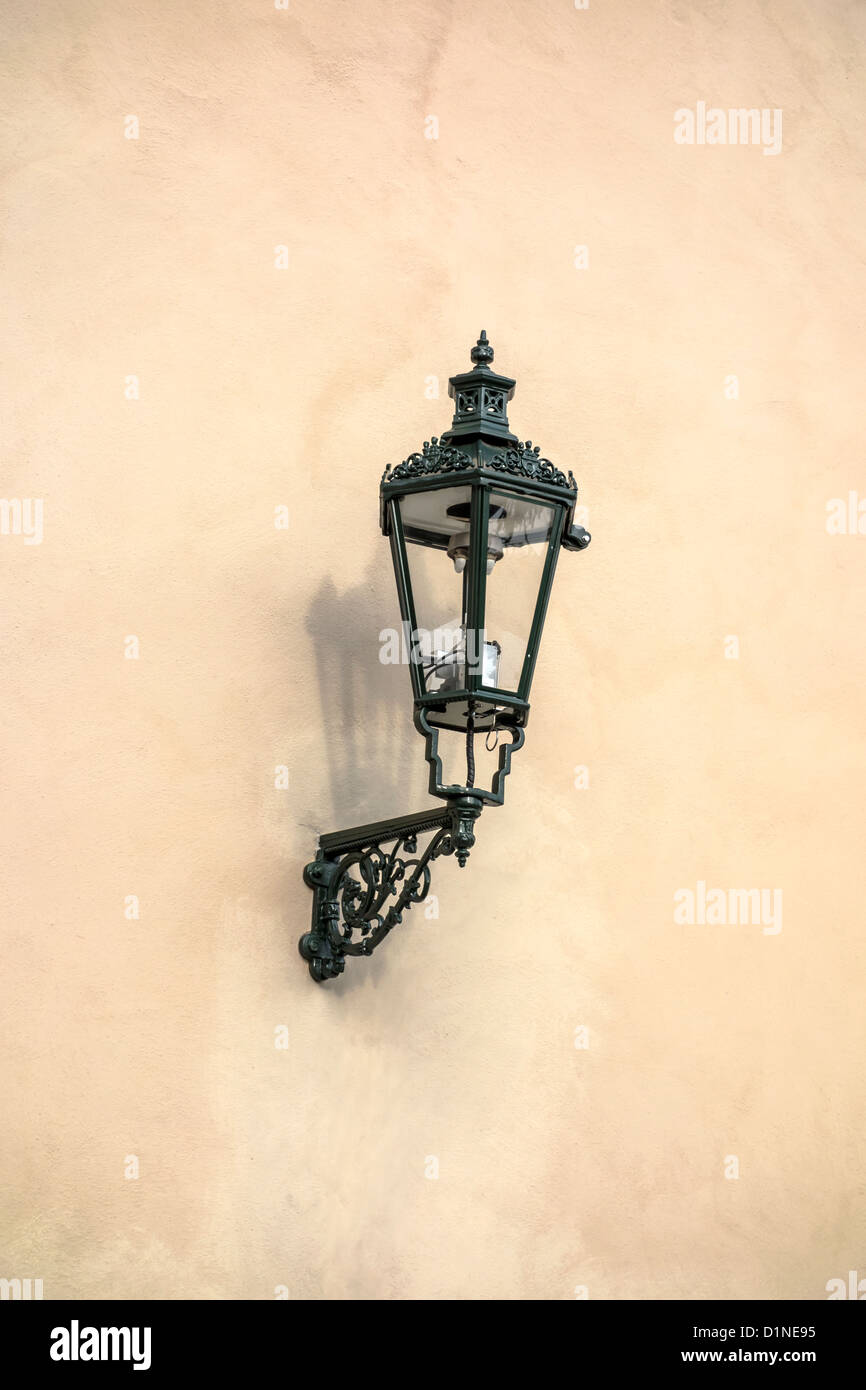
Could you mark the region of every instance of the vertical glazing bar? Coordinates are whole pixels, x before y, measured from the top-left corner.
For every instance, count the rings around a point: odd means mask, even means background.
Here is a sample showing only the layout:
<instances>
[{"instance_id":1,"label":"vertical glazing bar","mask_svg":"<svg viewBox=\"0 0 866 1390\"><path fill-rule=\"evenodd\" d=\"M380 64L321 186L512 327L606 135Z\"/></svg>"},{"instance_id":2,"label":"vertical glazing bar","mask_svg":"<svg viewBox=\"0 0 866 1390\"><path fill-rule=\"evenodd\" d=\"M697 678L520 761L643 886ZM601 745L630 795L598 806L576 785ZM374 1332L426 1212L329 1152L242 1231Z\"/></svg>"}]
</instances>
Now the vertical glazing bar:
<instances>
[{"instance_id":1,"label":"vertical glazing bar","mask_svg":"<svg viewBox=\"0 0 866 1390\"><path fill-rule=\"evenodd\" d=\"M544 565L540 588L532 623L518 689L518 696L527 702L539 648L561 542L565 512L565 508L559 505L552 524L548 551Z\"/></svg>"},{"instance_id":2,"label":"vertical glazing bar","mask_svg":"<svg viewBox=\"0 0 866 1390\"><path fill-rule=\"evenodd\" d=\"M418 700L425 692L425 683L421 662L412 658L416 653L415 637L417 625L404 533L398 500L393 498L388 504L390 511L390 539L403 628L401 650L407 648L414 697Z\"/></svg>"},{"instance_id":3,"label":"vertical glazing bar","mask_svg":"<svg viewBox=\"0 0 866 1390\"><path fill-rule=\"evenodd\" d=\"M486 590L487 537L489 521L489 487L483 483L473 486L470 524L471 536L469 566L471 571L469 576L467 612L467 654L473 658L471 663L467 660L467 690L476 691L483 682L484 631Z\"/></svg>"}]
</instances>

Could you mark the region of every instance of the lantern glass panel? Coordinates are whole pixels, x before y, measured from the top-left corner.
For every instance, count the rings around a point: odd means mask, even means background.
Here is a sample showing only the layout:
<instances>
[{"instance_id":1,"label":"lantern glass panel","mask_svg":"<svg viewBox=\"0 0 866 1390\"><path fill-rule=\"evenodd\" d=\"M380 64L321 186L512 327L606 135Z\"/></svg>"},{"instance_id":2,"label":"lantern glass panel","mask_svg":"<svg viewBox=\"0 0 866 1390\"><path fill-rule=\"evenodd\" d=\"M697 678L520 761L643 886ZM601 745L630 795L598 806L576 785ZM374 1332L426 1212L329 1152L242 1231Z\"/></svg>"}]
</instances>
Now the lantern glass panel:
<instances>
[{"instance_id":1,"label":"lantern glass panel","mask_svg":"<svg viewBox=\"0 0 866 1390\"><path fill-rule=\"evenodd\" d=\"M490 496L485 616L486 640L499 646L499 668L496 686L503 691L518 692L553 529L557 518L557 507L531 498L513 496L493 491Z\"/></svg>"},{"instance_id":2,"label":"lantern glass panel","mask_svg":"<svg viewBox=\"0 0 866 1390\"><path fill-rule=\"evenodd\" d=\"M411 492L399 498L399 504L415 611L414 647L420 662L425 690L429 693L448 693L465 688L466 617L468 576L466 563L468 559L472 492L469 486Z\"/></svg>"}]
</instances>

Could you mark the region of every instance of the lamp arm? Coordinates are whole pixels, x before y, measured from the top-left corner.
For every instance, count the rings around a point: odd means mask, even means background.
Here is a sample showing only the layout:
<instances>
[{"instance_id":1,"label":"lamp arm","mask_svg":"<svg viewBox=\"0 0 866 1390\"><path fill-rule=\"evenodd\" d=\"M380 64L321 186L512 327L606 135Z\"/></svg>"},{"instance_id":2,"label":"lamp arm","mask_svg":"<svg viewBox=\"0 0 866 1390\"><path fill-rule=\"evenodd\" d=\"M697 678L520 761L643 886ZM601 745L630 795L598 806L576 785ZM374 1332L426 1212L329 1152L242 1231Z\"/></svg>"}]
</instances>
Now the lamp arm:
<instances>
[{"instance_id":1,"label":"lamp arm","mask_svg":"<svg viewBox=\"0 0 866 1390\"><path fill-rule=\"evenodd\" d=\"M454 854L462 868L475 841L474 824L485 805L481 798L463 790L449 798L445 807L322 836L316 858L304 868L304 880L314 892L311 930L300 937L299 952L308 961L310 974L319 983L343 972L346 955L368 956L403 918L404 912L427 897L431 881L430 864L440 856ZM417 856L417 836L434 831L423 853Z\"/></svg>"}]
</instances>

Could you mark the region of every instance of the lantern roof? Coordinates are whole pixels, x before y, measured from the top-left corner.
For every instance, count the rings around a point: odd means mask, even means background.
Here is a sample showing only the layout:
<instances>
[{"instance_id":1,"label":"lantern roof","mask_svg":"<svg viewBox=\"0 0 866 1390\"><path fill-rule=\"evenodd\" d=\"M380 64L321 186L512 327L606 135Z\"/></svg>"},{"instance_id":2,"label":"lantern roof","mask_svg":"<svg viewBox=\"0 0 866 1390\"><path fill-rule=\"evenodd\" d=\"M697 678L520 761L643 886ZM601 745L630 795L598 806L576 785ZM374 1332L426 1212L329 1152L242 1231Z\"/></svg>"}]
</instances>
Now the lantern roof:
<instances>
[{"instance_id":1,"label":"lantern roof","mask_svg":"<svg viewBox=\"0 0 866 1390\"><path fill-rule=\"evenodd\" d=\"M522 441L510 430L506 406L514 396L516 380L492 371L494 350L483 329L470 354L472 369L449 378L449 395L454 401L454 415L451 427L440 436L424 442L421 450L410 455L394 468L386 467L381 488L391 494L399 490L397 485L441 485L469 479L465 475L481 472L545 492L552 488L573 506L577 488L572 472L565 472L554 466L530 440Z\"/></svg>"}]
</instances>

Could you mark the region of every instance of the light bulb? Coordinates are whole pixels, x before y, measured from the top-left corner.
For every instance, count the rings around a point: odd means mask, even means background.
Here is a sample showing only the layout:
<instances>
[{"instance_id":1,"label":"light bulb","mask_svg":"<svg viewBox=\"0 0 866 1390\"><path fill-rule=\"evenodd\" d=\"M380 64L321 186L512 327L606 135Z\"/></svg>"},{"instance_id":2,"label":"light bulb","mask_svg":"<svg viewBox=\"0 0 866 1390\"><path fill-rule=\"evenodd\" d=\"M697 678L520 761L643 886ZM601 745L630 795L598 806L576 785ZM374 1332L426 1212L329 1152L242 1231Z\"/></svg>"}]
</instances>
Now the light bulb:
<instances>
[{"instance_id":1,"label":"light bulb","mask_svg":"<svg viewBox=\"0 0 866 1390\"><path fill-rule=\"evenodd\" d=\"M462 573L465 568L466 562L466 557L462 555L455 555L453 558L454 569L457 574Z\"/></svg>"},{"instance_id":2,"label":"light bulb","mask_svg":"<svg viewBox=\"0 0 866 1390\"><path fill-rule=\"evenodd\" d=\"M488 577L492 572L495 564L498 557L494 556L489 558L488 559L486 565L486 573Z\"/></svg>"}]
</instances>

